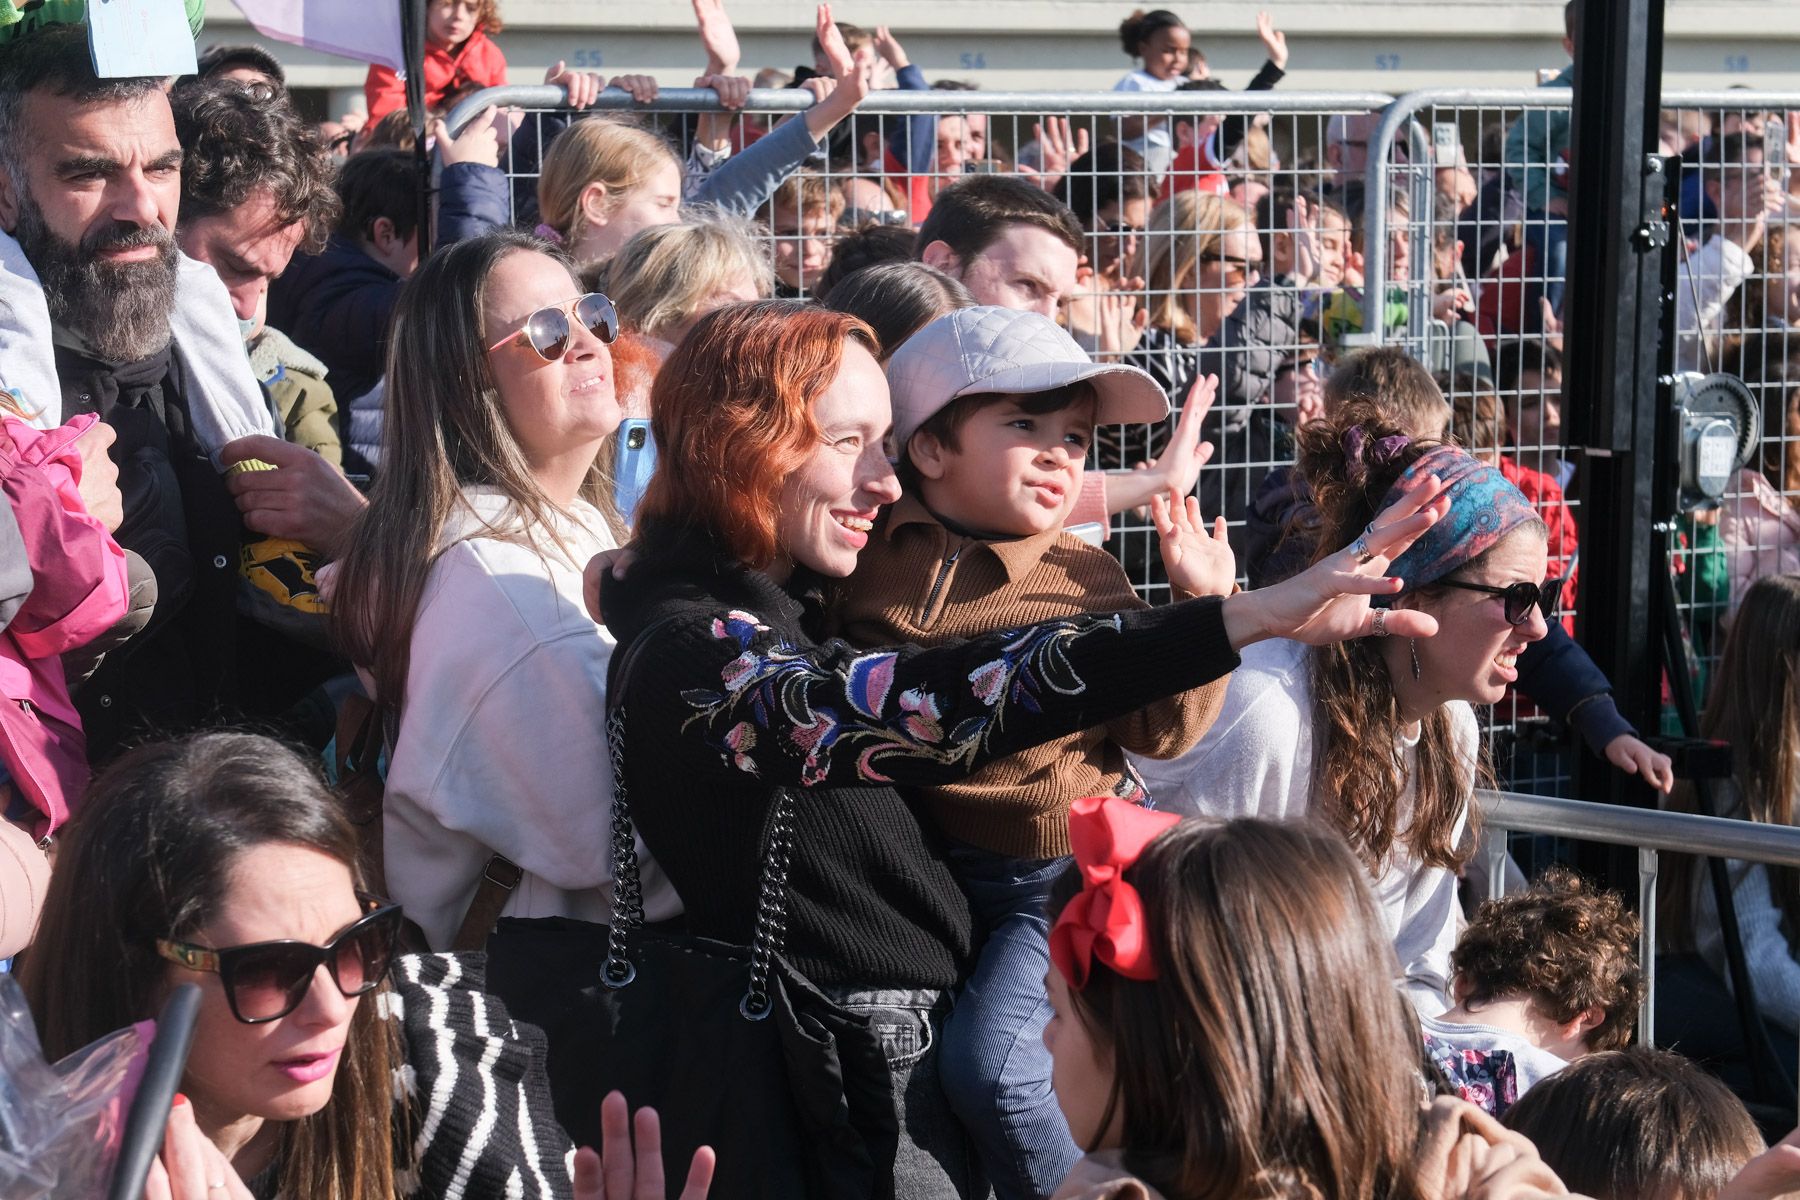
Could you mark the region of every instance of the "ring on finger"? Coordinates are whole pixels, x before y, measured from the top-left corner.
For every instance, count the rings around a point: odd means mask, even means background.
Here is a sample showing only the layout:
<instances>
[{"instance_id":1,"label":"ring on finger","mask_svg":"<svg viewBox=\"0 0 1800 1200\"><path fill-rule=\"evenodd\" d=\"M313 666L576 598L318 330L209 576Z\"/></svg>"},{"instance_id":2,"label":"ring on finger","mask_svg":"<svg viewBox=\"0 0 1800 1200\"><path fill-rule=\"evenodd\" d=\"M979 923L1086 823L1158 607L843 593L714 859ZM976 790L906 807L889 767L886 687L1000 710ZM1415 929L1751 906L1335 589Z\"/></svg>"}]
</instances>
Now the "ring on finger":
<instances>
[{"instance_id":1,"label":"ring on finger","mask_svg":"<svg viewBox=\"0 0 1800 1200\"><path fill-rule=\"evenodd\" d=\"M1375 557L1374 553L1369 547L1365 536L1359 536L1350 547L1358 565L1365 565Z\"/></svg>"},{"instance_id":2,"label":"ring on finger","mask_svg":"<svg viewBox=\"0 0 1800 1200\"><path fill-rule=\"evenodd\" d=\"M1385 637L1389 635L1385 627L1386 608L1374 608L1371 634L1376 637Z\"/></svg>"}]
</instances>

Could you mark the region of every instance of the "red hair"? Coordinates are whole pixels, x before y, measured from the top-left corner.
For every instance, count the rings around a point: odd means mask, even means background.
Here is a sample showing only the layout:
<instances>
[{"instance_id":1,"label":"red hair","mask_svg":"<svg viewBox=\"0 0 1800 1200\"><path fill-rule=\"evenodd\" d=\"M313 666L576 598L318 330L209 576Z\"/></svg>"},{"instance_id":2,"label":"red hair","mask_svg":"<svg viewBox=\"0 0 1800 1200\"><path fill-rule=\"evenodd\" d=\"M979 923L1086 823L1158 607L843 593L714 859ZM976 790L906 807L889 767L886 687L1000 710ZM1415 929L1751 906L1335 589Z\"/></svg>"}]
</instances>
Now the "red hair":
<instances>
[{"instance_id":1,"label":"red hair","mask_svg":"<svg viewBox=\"0 0 1800 1200\"><path fill-rule=\"evenodd\" d=\"M857 318L798 301L768 300L726 306L703 316L665 362L651 393L652 427L659 463L636 512L637 528L704 531L737 560L759 570L770 566L779 550L777 527L783 483L811 454L821 438L812 405L839 373L846 341L854 341L876 356L878 344L870 327Z\"/></svg>"}]
</instances>

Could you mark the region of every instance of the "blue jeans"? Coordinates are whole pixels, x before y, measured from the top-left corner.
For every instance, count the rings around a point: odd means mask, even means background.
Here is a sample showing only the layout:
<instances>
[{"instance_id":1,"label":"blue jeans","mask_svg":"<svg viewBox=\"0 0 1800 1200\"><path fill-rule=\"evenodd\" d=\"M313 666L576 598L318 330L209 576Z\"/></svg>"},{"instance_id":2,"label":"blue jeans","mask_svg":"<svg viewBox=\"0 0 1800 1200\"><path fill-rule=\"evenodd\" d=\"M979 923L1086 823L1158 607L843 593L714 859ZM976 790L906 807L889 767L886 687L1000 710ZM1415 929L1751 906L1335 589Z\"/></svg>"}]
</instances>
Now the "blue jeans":
<instances>
[{"instance_id":1,"label":"blue jeans","mask_svg":"<svg viewBox=\"0 0 1800 1200\"><path fill-rule=\"evenodd\" d=\"M827 994L847 1009L867 1014L881 1039L891 1074L900 1133L894 1164L894 1200L976 1200L986 1194L968 1137L947 1104L940 1078L943 1024L951 1006L950 993L928 990L826 988Z\"/></svg>"},{"instance_id":2,"label":"blue jeans","mask_svg":"<svg viewBox=\"0 0 1800 1200\"><path fill-rule=\"evenodd\" d=\"M964 986L945 1029L940 1070L951 1107L969 1132L998 1200L1034 1200L1054 1193L1082 1153L1071 1137L1052 1087L1052 1060L1041 1038L1051 1012L1043 979L1049 966L1047 901L1052 883L1071 859L1019 860L953 843L948 858L970 897L977 921L987 935L974 972Z\"/></svg>"}]
</instances>

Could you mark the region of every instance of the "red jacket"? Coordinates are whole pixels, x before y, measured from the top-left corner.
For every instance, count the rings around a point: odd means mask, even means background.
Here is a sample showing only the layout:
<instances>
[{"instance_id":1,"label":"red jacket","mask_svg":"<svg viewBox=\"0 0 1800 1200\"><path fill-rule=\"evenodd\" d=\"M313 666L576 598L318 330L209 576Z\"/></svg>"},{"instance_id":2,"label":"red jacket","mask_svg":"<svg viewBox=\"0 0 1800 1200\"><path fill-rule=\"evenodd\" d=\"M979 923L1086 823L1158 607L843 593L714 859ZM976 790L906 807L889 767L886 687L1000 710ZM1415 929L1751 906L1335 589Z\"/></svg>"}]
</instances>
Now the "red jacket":
<instances>
[{"instance_id":1,"label":"red jacket","mask_svg":"<svg viewBox=\"0 0 1800 1200\"><path fill-rule=\"evenodd\" d=\"M1531 501L1547 528L1548 569L1552 578L1568 574L1561 603L1565 613L1573 608L1576 594L1577 572L1573 569L1578 549L1578 529L1562 489L1553 476L1524 465L1503 454L1499 462L1501 473ZM1572 616L1565 615L1562 621L1572 634Z\"/></svg>"},{"instance_id":2,"label":"red jacket","mask_svg":"<svg viewBox=\"0 0 1800 1200\"><path fill-rule=\"evenodd\" d=\"M64 678L61 654L93 641L127 614L129 596L125 555L101 522L88 514L79 496L80 458L72 443L99 418L85 414L56 429L41 432L10 416L0 422L0 488L17 521L32 571L32 591L0 636L0 761L21 793L42 815L35 835L45 837L69 816L69 805L78 800L88 781L85 738Z\"/></svg>"},{"instance_id":3,"label":"red jacket","mask_svg":"<svg viewBox=\"0 0 1800 1200\"><path fill-rule=\"evenodd\" d=\"M484 31L478 29L454 52L427 43L424 61L424 101L428 109L441 107L447 95L471 85L481 89L506 83L506 60L501 50ZM393 110L406 107L405 82L394 69L380 64L372 64L365 79L365 96L371 125Z\"/></svg>"}]
</instances>

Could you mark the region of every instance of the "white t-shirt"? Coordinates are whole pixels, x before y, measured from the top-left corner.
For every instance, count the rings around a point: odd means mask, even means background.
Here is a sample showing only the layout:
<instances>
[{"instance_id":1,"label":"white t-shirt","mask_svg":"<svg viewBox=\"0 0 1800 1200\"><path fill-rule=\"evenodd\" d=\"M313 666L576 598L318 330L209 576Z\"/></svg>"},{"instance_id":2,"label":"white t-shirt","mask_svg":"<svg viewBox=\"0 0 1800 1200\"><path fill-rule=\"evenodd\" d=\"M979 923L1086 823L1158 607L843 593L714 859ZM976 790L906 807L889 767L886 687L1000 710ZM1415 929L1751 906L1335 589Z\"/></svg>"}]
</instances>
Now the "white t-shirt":
<instances>
[{"instance_id":1,"label":"white t-shirt","mask_svg":"<svg viewBox=\"0 0 1800 1200\"><path fill-rule=\"evenodd\" d=\"M441 552L428 579L414 628L407 691L386 784L384 811L385 865L389 889L437 950L448 947L460 927L486 862L497 851L525 871L504 912L513 917L565 916L597 922L608 921L612 867L610 828L613 777L605 732L605 681L614 639L585 612L581 572L593 555L616 545L599 510L578 500L570 516L550 529L506 534L510 501L495 489L471 488L440 539ZM681 901L639 840L637 849L647 918L660 921L681 913Z\"/></svg>"},{"instance_id":2,"label":"white t-shirt","mask_svg":"<svg viewBox=\"0 0 1800 1200\"><path fill-rule=\"evenodd\" d=\"M1250 816L1284 820L1304 820L1312 809L1314 702L1305 645L1287 640L1269 640L1248 647L1231 679L1220 715L1206 735L1184 755L1163 762L1130 755L1158 809L1225 819ZM1422 1015L1436 1016L1448 1008L1449 956L1459 931L1462 916L1453 872L1420 864L1399 847L1384 868L1370 879L1378 910L1397 953L1406 992ZM1472 787L1480 733L1471 707L1463 701L1449 703L1457 756ZM1409 817L1413 794L1410 783L1398 806L1402 827ZM1463 810L1454 831L1459 838L1466 823L1466 795Z\"/></svg>"},{"instance_id":3,"label":"white t-shirt","mask_svg":"<svg viewBox=\"0 0 1800 1200\"><path fill-rule=\"evenodd\" d=\"M1141 137L1127 140L1124 145L1149 159L1154 156L1162 162L1161 168L1152 167L1152 171L1166 170L1173 144L1168 121L1158 116L1147 124ZM1187 81L1178 76L1167 79L1161 79L1138 68L1122 77L1111 90L1134 92L1175 92Z\"/></svg>"}]
</instances>

